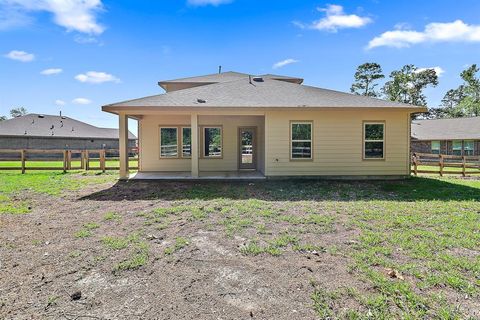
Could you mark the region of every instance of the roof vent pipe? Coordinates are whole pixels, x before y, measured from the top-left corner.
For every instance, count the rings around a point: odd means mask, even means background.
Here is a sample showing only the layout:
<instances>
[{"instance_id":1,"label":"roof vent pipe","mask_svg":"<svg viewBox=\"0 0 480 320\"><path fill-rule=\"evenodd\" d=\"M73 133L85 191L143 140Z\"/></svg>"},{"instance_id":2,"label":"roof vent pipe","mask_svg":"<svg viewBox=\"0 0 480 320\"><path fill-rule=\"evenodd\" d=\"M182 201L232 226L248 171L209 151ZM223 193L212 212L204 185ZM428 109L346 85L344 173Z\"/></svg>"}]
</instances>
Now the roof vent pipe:
<instances>
[{"instance_id":1,"label":"roof vent pipe","mask_svg":"<svg viewBox=\"0 0 480 320\"><path fill-rule=\"evenodd\" d=\"M249 83L252 84L252 78L250 74L249 77Z\"/></svg>"},{"instance_id":2,"label":"roof vent pipe","mask_svg":"<svg viewBox=\"0 0 480 320\"><path fill-rule=\"evenodd\" d=\"M221 64L218 68L218 73L221 74L222 67Z\"/></svg>"}]
</instances>

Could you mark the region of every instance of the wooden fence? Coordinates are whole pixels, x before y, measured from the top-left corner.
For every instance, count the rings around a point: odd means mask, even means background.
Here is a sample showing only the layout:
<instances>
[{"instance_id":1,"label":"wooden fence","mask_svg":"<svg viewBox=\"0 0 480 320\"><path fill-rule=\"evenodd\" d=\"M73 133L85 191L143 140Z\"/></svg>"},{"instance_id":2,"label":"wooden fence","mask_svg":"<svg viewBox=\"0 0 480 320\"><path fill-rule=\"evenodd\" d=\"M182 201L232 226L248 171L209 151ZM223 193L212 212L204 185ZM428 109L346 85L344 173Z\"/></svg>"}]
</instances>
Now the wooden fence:
<instances>
[{"instance_id":1,"label":"wooden fence","mask_svg":"<svg viewBox=\"0 0 480 320\"><path fill-rule=\"evenodd\" d=\"M14 157L0 158L0 170L21 170L22 175L28 170L63 170L64 173L70 170L100 170L104 172L107 170L119 170L119 166L108 166L108 161L118 161L119 157L112 157L108 154L118 154L118 149L79 150L65 150L57 149L53 150L35 149L26 149L22 150L14 149L0 149L0 155L9 154L18 155L19 157ZM62 162L62 166L27 166L28 161L55 162ZM138 148L129 148L129 161L138 161ZM2 166L1 163L6 161L11 162L19 162L19 167L7 166ZM99 161L99 166L92 166L92 161ZM74 166L71 163L75 161L80 162L80 165ZM138 169L138 166L129 166L129 169ZM48 157L43 157L35 156L36 155L50 155ZM58 155L57 159L50 157L53 155Z\"/></svg>"},{"instance_id":2,"label":"wooden fence","mask_svg":"<svg viewBox=\"0 0 480 320\"><path fill-rule=\"evenodd\" d=\"M459 174L463 176L475 174L480 174L480 156L467 156L449 155L437 154L417 153L412 154L412 167L411 171L416 177L419 173L434 174L438 174L442 177L445 174ZM439 170L426 170L422 168L417 168L420 166L430 166L439 167ZM455 168L459 170L445 170L445 168Z\"/></svg>"}]
</instances>

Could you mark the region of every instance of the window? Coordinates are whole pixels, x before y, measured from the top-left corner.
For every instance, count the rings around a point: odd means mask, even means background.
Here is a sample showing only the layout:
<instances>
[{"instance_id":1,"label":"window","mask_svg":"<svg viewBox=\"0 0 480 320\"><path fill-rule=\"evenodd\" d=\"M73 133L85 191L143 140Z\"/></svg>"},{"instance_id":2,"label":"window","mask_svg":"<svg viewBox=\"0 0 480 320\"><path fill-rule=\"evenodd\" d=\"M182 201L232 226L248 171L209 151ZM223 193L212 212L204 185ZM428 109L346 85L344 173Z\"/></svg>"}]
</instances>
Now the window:
<instances>
[{"instance_id":1,"label":"window","mask_svg":"<svg viewBox=\"0 0 480 320\"><path fill-rule=\"evenodd\" d=\"M160 158L174 158L178 157L178 129L175 127L160 127Z\"/></svg>"},{"instance_id":2,"label":"window","mask_svg":"<svg viewBox=\"0 0 480 320\"><path fill-rule=\"evenodd\" d=\"M191 157L191 128L189 127L183 127L182 130L182 157Z\"/></svg>"},{"instance_id":3,"label":"window","mask_svg":"<svg viewBox=\"0 0 480 320\"><path fill-rule=\"evenodd\" d=\"M461 156L462 154L462 142L461 140L457 140L452 142L452 153L453 155L457 155Z\"/></svg>"},{"instance_id":4,"label":"window","mask_svg":"<svg viewBox=\"0 0 480 320\"><path fill-rule=\"evenodd\" d=\"M312 122L291 122L291 151L291 159L295 160L298 159L312 159Z\"/></svg>"},{"instance_id":5,"label":"window","mask_svg":"<svg viewBox=\"0 0 480 320\"><path fill-rule=\"evenodd\" d=\"M203 127L203 157L217 158L222 157L222 127Z\"/></svg>"},{"instance_id":6,"label":"window","mask_svg":"<svg viewBox=\"0 0 480 320\"><path fill-rule=\"evenodd\" d=\"M434 154L440 154L440 141L431 141L431 153Z\"/></svg>"},{"instance_id":7,"label":"window","mask_svg":"<svg viewBox=\"0 0 480 320\"><path fill-rule=\"evenodd\" d=\"M474 141L472 140L465 140L464 143L464 155L467 156L473 156L474 154Z\"/></svg>"},{"instance_id":8,"label":"window","mask_svg":"<svg viewBox=\"0 0 480 320\"><path fill-rule=\"evenodd\" d=\"M385 123L364 123L364 159L384 159L384 145Z\"/></svg>"}]
</instances>

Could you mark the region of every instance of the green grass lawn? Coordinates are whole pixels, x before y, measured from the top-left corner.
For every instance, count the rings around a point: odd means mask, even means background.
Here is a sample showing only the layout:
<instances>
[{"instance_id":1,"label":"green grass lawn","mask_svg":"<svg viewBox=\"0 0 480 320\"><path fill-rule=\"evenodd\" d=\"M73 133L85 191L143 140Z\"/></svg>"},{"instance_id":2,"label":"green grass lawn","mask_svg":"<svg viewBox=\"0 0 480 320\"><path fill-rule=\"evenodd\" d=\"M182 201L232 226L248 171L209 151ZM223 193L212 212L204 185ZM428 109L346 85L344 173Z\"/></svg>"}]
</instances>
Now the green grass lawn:
<instances>
[{"instance_id":1,"label":"green grass lawn","mask_svg":"<svg viewBox=\"0 0 480 320\"><path fill-rule=\"evenodd\" d=\"M305 259L305 253L325 254L332 259L338 259L347 264L348 273L342 274L343 282L311 273L311 304L320 319L466 319L465 306L480 299L480 180L431 177L416 177L401 181L303 181L299 180L246 183L150 183L120 182L110 188L93 193L90 198L101 201L130 200L152 201L152 209L138 213L145 227L153 226L158 230L167 230L173 222L181 218L184 224L198 224L199 228L224 232L228 240L240 236L246 238L246 245L238 248L238 254L252 260L273 257L284 263L285 259ZM66 173L33 172L23 175L16 173L0 173L0 213L27 213L31 211L30 203L19 196L25 192L55 196L89 185L115 181L116 174ZM136 245L137 256L117 266L115 272L140 268L149 262L148 245L135 238L103 238L95 243L116 249ZM167 258L176 255L179 260L185 247L191 246L188 234L179 234L175 231L175 239L163 253ZM82 226L74 239L90 239L96 225ZM353 239L337 240L338 229L352 231ZM121 220L120 216L109 212L103 220ZM330 242L321 242L322 237L329 237Z\"/></svg>"},{"instance_id":2,"label":"green grass lawn","mask_svg":"<svg viewBox=\"0 0 480 320\"><path fill-rule=\"evenodd\" d=\"M54 167L63 168L63 161L26 161L26 168L33 167ZM21 167L21 161L0 161L0 167ZM119 167L119 160L106 160L106 167ZM100 160L90 160L90 168L100 168ZM130 167L138 167L138 160L130 160L129 163ZM80 161L74 160L72 162L72 167L80 167Z\"/></svg>"},{"instance_id":3,"label":"green grass lawn","mask_svg":"<svg viewBox=\"0 0 480 320\"><path fill-rule=\"evenodd\" d=\"M70 191L77 190L87 185L102 183L108 181L113 181L118 177L118 172L109 172L102 174L92 172L70 173L65 174L60 171L35 171L24 174L9 171L7 172L0 172L0 214L4 213L19 214L31 212L31 204L27 197L21 196L21 193L28 192L57 196Z\"/></svg>"},{"instance_id":4,"label":"green grass lawn","mask_svg":"<svg viewBox=\"0 0 480 320\"><path fill-rule=\"evenodd\" d=\"M419 170L426 170L430 171L439 172L440 168L439 166L431 166L421 165L416 168ZM460 167L445 167L444 166L443 171L452 172L462 172L462 168ZM466 172L480 172L480 168L466 168ZM412 171L414 168L412 165L411 167Z\"/></svg>"}]
</instances>

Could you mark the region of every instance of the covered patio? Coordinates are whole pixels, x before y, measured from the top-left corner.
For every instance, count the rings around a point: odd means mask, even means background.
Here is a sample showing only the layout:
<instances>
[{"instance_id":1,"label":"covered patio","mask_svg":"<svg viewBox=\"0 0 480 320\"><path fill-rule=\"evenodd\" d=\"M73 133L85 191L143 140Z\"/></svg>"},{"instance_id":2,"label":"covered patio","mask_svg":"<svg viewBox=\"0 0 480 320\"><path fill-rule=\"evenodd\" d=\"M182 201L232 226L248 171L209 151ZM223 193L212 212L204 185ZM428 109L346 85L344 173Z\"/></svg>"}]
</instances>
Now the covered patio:
<instances>
[{"instance_id":1,"label":"covered patio","mask_svg":"<svg viewBox=\"0 0 480 320\"><path fill-rule=\"evenodd\" d=\"M264 137L265 123L265 117L264 112L253 111L220 111L212 112L206 111L198 112L178 111L174 113L167 111L158 111L144 110L142 114L118 111L119 120L120 146L120 178L138 180L252 180L265 179L264 171L265 165L265 141ZM138 119L139 133L139 169L137 173L130 174L128 166L128 157L126 143L126 132L128 132L128 118Z\"/></svg>"}]
</instances>

